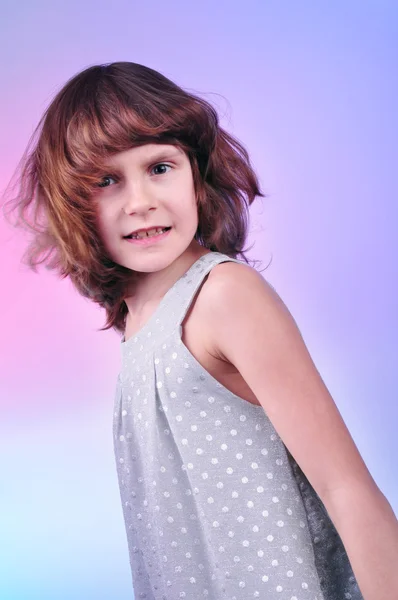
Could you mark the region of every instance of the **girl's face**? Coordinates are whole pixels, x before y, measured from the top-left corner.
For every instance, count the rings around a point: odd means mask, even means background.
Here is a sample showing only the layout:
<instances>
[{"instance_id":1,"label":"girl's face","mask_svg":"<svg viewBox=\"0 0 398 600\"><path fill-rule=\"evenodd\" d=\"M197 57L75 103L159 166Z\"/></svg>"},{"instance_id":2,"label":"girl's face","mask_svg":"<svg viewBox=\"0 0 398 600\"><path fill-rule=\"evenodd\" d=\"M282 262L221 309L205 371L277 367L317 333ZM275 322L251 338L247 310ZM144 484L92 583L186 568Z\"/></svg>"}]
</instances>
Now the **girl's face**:
<instances>
[{"instance_id":1,"label":"girl's face","mask_svg":"<svg viewBox=\"0 0 398 600\"><path fill-rule=\"evenodd\" d=\"M111 156L107 164L107 169L94 194L97 210L99 233L112 260L118 264L135 271L148 273L164 269L184 253L194 253L203 248L194 238L198 223L197 204L190 161L187 155L180 149L173 145L146 144ZM145 245L129 241L125 236L138 229L157 227L171 227L170 231L161 239Z\"/></svg>"}]
</instances>

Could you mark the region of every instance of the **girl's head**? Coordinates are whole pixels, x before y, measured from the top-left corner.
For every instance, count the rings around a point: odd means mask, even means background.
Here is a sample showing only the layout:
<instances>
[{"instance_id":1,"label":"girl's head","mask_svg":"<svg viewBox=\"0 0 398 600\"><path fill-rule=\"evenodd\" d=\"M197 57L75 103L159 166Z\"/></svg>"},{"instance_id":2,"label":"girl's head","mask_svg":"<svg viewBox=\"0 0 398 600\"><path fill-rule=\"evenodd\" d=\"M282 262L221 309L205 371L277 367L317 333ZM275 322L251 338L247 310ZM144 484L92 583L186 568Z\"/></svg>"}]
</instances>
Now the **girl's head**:
<instances>
[{"instance_id":1,"label":"girl's head","mask_svg":"<svg viewBox=\"0 0 398 600\"><path fill-rule=\"evenodd\" d=\"M239 254L246 260L243 250L247 235L248 207L257 195L263 197L246 151L240 143L219 126L217 113L209 103L185 91L157 71L135 63L120 62L89 67L68 81L53 100L43 116L21 161L17 195L9 201L7 211L17 213L17 225L26 226L35 235L24 256L25 261L33 270L40 263L57 270L61 277L69 276L79 292L106 309L107 319L104 329L112 327L123 333L127 309L124 299L130 294L140 274L164 269L188 249L205 248L235 257ZM128 242L123 237L135 230L157 225L172 227L165 239L147 247Z\"/></svg>"},{"instance_id":2,"label":"girl's head","mask_svg":"<svg viewBox=\"0 0 398 600\"><path fill-rule=\"evenodd\" d=\"M198 214L195 188L190 161L183 149L173 144L163 144L151 143L135 147L113 155L109 158L103 172L106 173L92 194L92 199L96 206L98 232L108 254L114 262L136 273L159 271L166 268L188 249L196 254L204 250L195 238L198 225ZM145 238L145 242L125 237L138 230L156 228L171 228L163 239Z\"/></svg>"}]
</instances>

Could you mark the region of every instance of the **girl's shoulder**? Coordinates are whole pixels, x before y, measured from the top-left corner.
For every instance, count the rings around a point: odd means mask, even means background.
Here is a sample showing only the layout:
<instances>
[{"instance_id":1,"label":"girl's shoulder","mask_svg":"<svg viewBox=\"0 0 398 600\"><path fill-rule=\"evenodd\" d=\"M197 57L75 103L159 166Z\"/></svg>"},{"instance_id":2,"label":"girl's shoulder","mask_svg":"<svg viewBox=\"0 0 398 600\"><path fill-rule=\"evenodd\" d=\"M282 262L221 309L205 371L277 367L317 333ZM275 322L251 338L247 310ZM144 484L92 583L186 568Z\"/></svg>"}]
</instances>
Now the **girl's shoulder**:
<instances>
[{"instance_id":1,"label":"girl's shoulder","mask_svg":"<svg viewBox=\"0 0 398 600\"><path fill-rule=\"evenodd\" d=\"M246 327L255 331L259 320L266 320L271 327L277 321L282 329L284 329L286 320L292 322L294 320L288 308L273 286L254 267L242 262L222 262L212 268L204 286L201 301L201 314L206 322L210 343L217 353L226 359L219 350L219 327L229 329L231 321L235 326L238 321L242 323L242 328ZM240 337L244 333L240 331Z\"/></svg>"},{"instance_id":2,"label":"girl's shoulder","mask_svg":"<svg viewBox=\"0 0 398 600\"><path fill-rule=\"evenodd\" d=\"M286 309L282 300L273 287L257 270L246 263L230 261L217 264L211 270L205 280L200 296L201 315L209 325L210 335L214 342L215 331L212 322L220 317L224 318L228 315L232 320L240 317L242 309L250 313L254 316L258 310L262 311L267 304L282 306ZM234 311L233 306L240 307Z\"/></svg>"},{"instance_id":3,"label":"girl's shoulder","mask_svg":"<svg viewBox=\"0 0 398 600\"><path fill-rule=\"evenodd\" d=\"M208 280L213 282L232 279L232 280L236 280L237 277L244 277L248 273L252 272L257 273L255 269L242 261L237 262L229 261L219 263L213 266L209 274Z\"/></svg>"},{"instance_id":4,"label":"girl's shoulder","mask_svg":"<svg viewBox=\"0 0 398 600\"><path fill-rule=\"evenodd\" d=\"M245 287L253 288L264 287L271 289L275 294L275 290L269 282L265 280L261 274L253 267L243 262L237 262L227 261L215 265L211 270L207 279L206 291L210 295L216 287L218 292L221 286L227 287L231 291L236 291Z\"/></svg>"}]
</instances>

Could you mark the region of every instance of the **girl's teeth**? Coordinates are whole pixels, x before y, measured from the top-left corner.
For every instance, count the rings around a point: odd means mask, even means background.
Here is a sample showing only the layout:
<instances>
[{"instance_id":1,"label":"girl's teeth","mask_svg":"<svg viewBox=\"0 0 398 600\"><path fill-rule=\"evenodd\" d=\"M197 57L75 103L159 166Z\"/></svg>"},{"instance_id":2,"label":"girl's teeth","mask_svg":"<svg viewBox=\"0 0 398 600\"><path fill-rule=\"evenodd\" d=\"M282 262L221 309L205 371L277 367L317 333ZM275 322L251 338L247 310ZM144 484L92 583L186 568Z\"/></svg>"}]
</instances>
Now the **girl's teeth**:
<instances>
[{"instance_id":1,"label":"girl's teeth","mask_svg":"<svg viewBox=\"0 0 398 600\"><path fill-rule=\"evenodd\" d=\"M135 234L134 233L131 237L134 239L140 239L148 237L151 237L155 235L158 235L166 231L167 229L168 228L163 228L165 229L155 231L148 235L147 233L139 234L141 235Z\"/></svg>"}]
</instances>

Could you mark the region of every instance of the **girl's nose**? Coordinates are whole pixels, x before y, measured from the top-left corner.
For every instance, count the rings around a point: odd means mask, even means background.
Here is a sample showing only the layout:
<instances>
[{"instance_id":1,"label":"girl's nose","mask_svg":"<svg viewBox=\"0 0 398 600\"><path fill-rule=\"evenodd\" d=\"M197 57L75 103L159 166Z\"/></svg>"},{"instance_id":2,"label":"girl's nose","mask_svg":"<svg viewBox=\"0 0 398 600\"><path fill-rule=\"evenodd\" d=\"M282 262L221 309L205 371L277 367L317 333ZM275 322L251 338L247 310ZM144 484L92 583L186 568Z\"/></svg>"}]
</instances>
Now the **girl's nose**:
<instances>
[{"instance_id":1,"label":"girl's nose","mask_svg":"<svg viewBox=\"0 0 398 600\"><path fill-rule=\"evenodd\" d=\"M153 196L145 186L136 183L134 184L126 185L123 198L123 209L126 213L126 214L145 212L155 205L155 200Z\"/></svg>"}]
</instances>

